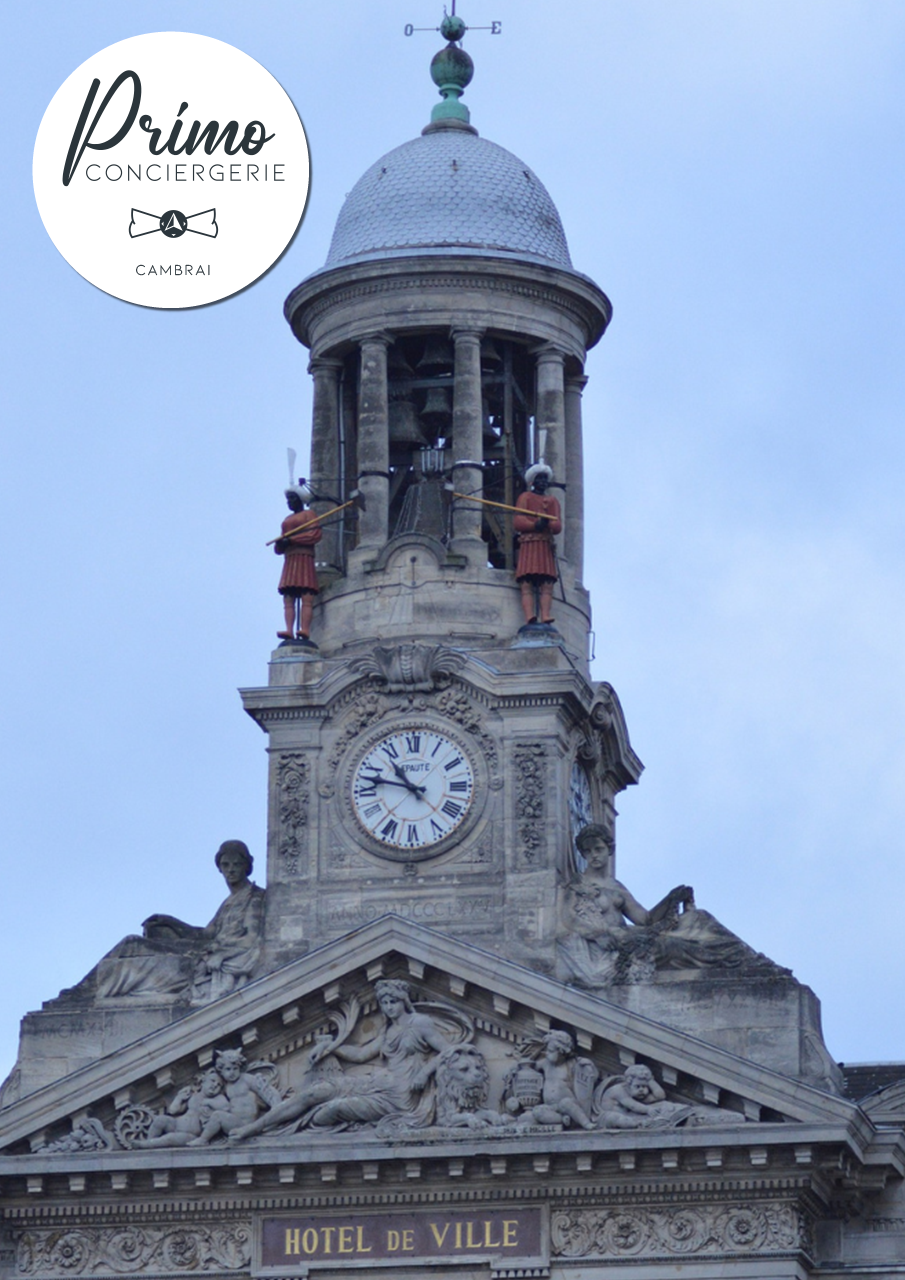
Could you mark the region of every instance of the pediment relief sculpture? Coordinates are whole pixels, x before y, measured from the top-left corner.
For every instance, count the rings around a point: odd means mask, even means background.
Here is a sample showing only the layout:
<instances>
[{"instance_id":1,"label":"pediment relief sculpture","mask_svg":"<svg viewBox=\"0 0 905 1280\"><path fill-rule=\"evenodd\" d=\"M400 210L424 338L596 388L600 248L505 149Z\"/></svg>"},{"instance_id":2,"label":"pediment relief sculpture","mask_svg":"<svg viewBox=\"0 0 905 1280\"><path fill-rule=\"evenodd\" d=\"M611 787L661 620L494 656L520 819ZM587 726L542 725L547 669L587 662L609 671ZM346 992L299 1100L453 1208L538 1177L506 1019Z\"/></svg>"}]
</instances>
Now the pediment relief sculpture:
<instances>
[{"instance_id":1,"label":"pediment relief sculpture","mask_svg":"<svg viewBox=\"0 0 905 1280\"><path fill-rule=\"evenodd\" d=\"M150 1149L243 1144L256 1139L304 1144L312 1133L355 1131L378 1142L422 1141L425 1137L462 1138L479 1134L487 1139L568 1130L664 1129L677 1127L743 1125L743 1114L694 1101L688 1090L671 1099L649 1065L637 1063L614 1075L615 1049L596 1059L578 1054L573 1032L555 1028L526 1037L502 1021L495 1025L444 1001L417 999L408 980L384 978L359 997L352 996L328 1014L329 1031L312 1028L301 1037L299 1051L279 1054L279 1065L269 1060L248 1061L240 1048L215 1049L209 1066L155 1105L127 1101L112 1120L74 1119L72 1132L43 1148L49 1152L72 1152L90 1149Z\"/></svg>"},{"instance_id":2,"label":"pediment relief sculpture","mask_svg":"<svg viewBox=\"0 0 905 1280\"><path fill-rule=\"evenodd\" d=\"M523 1042L519 1049L521 1062L506 1075L503 1100L509 1112L532 1119L536 1124L580 1127L584 1129L656 1129L744 1124L746 1118L733 1111L713 1106L667 1101L667 1095L646 1064L634 1063L620 1075L602 1075L590 1058L576 1056L574 1040L568 1031L552 1030Z\"/></svg>"},{"instance_id":3,"label":"pediment relief sculpture","mask_svg":"<svg viewBox=\"0 0 905 1280\"><path fill-rule=\"evenodd\" d=\"M246 984L255 974L261 960L266 892L250 880L254 860L244 842L232 840L223 843L214 858L230 892L207 926L194 926L168 915L154 914L143 922L142 934L128 936L115 946L83 981L59 997L69 1003L109 998L142 1001L180 1000L199 1005L208 1003Z\"/></svg>"},{"instance_id":4,"label":"pediment relief sculpture","mask_svg":"<svg viewBox=\"0 0 905 1280\"><path fill-rule=\"evenodd\" d=\"M676 886L652 910L646 910L611 872L614 837L612 823L586 825L575 839L587 865L561 888L559 904L559 940L557 946L557 977L566 982L592 991L620 984L649 981L661 970L708 970L720 976L786 976L790 973L747 945L707 912L696 907L692 888L685 885Z\"/></svg>"}]
</instances>

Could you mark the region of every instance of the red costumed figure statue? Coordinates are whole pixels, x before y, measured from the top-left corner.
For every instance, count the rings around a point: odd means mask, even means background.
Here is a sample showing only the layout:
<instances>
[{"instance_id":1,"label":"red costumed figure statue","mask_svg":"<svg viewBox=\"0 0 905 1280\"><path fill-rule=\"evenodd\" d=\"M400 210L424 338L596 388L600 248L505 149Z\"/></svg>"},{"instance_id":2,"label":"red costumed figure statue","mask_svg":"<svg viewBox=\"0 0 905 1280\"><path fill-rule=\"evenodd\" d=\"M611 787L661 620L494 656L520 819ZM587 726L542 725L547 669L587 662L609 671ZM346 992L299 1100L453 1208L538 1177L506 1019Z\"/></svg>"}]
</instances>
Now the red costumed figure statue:
<instances>
[{"instance_id":1,"label":"red costumed figure statue","mask_svg":"<svg viewBox=\"0 0 905 1280\"><path fill-rule=\"evenodd\" d=\"M528 469L525 479L529 488L518 497L516 505L520 513L514 516L514 528L519 537L519 550L515 580L520 584L522 605L526 623L552 624L552 605L554 585L558 576L555 559L553 537L562 530L560 506L557 499L547 493L552 477L552 470L546 463L540 462Z\"/></svg>"},{"instance_id":2,"label":"red costumed figure statue","mask_svg":"<svg viewBox=\"0 0 905 1280\"><path fill-rule=\"evenodd\" d=\"M315 596L319 589L315 568L314 549L322 536L318 518L306 505L311 496L307 486L301 483L284 490L290 513L282 522L282 535L274 545L275 553L284 556L284 566L278 589L284 600L285 629L277 633L279 638L286 640L299 639L308 640Z\"/></svg>"}]
</instances>

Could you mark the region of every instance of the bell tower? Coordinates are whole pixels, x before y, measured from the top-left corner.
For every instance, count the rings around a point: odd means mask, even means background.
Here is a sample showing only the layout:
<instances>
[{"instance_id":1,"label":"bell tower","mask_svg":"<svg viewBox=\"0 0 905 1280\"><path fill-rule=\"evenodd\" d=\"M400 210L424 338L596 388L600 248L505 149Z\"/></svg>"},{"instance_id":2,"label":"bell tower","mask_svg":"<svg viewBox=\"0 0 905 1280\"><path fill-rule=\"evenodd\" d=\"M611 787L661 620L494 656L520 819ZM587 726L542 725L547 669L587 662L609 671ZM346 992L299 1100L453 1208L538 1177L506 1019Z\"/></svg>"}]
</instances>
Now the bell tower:
<instances>
[{"instance_id":1,"label":"bell tower","mask_svg":"<svg viewBox=\"0 0 905 1280\"><path fill-rule=\"evenodd\" d=\"M596 284L573 268L559 214L543 184L521 160L478 134L460 97L474 70L453 16L441 28L449 41L430 67L442 97L422 133L379 159L356 183L340 211L326 263L291 292L284 310L296 339L309 350L314 393L309 483L323 531L317 550L318 594L309 646L286 642L273 653L268 687L243 691L245 708L269 735L271 767L268 866L268 948L273 966L389 911L472 940L548 972L553 968L556 884L582 860L572 841L583 822L611 820L614 796L641 773L614 691L591 683L588 666L589 598L583 584L582 394L586 353L604 335L611 304ZM546 473L558 520L521 523L553 552L544 617L529 621L519 557L517 502L540 469Z\"/></svg>"}]
</instances>

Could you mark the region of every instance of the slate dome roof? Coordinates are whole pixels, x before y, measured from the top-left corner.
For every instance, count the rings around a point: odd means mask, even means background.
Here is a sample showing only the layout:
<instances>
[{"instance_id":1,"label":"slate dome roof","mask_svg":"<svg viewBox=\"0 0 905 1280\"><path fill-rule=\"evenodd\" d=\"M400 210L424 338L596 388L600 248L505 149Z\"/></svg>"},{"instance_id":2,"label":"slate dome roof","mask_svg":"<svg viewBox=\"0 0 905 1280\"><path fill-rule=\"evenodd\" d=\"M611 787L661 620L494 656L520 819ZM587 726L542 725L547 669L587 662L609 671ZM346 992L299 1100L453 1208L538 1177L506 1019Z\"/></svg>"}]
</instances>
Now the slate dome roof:
<instances>
[{"instance_id":1,"label":"slate dome roof","mask_svg":"<svg viewBox=\"0 0 905 1280\"><path fill-rule=\"evenodd\" d=\"M435 128L387 153L364 173L345 200L336 223L325 269L363 261L407 256L426 252L518 257L571 270L571 261L560 217L547 190L533 172L512 153L466 129Z\"/></svg>"}]
</instances>

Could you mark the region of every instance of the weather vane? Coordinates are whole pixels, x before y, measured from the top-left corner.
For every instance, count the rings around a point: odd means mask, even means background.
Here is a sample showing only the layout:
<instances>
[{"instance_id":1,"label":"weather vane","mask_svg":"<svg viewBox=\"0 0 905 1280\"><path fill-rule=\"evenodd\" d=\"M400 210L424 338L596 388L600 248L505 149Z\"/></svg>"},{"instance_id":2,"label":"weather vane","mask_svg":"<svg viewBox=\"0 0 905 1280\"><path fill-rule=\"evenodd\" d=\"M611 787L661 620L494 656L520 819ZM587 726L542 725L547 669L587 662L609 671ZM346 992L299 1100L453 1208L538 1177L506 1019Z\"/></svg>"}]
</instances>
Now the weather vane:
<instances>
[{"instance_id":1,"label":"weather vane","mask_svg":"<svg viewBox=\"0 0 905 1280\"><path fill-rule=\"evenodd\" d=\"M489 26L475 27L470 27L466 25L463 19L456 14L456 0L451 0L451 9L448 13L444 5L444 16L439 27L417 28L410 23L405 24L404 29L405 36L410 36L417 32L430 31L434 32L438 31L447 40L451 42L460 42L467 30L488 30L493 35L502 33L502 21L492 21Z\"/></svg>"}]
</instances>

